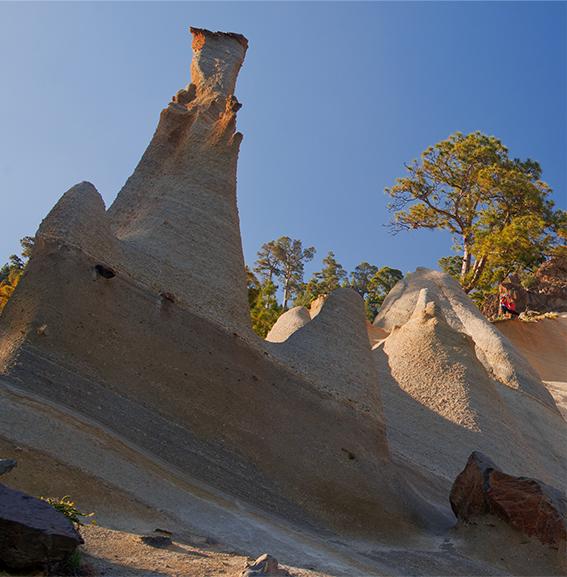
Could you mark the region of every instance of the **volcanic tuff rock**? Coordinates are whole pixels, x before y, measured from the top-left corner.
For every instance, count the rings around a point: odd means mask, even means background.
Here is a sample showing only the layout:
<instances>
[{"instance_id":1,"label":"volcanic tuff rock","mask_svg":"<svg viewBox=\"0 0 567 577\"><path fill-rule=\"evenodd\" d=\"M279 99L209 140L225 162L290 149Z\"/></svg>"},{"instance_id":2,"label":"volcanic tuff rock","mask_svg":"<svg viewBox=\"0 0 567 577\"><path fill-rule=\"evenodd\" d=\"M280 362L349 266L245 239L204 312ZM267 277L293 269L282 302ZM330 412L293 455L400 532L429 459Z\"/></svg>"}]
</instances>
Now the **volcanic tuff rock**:
<instances>
[{"instance_id":1,"label":"volcanic tuff rock","mask_svg":"<svg viewBox=\"0 0 567 577\"><path fill-rule=\"evenodd\" d=\"M132 176L128 180L107 213L111 227L124 249L124 267L128 274L153 290L167 289L181 305L221 324L245 330L249 327L245 274L236 201L236 170L238 153L242 135L236 131L236 115L240 105L234 95L236 80L247 50L247 41L242 35L215 33L192 27L194 56L191 67L192 82L177 94L161 115L154 137Z\"/></svg>"},{"instance_id":2,"label":"volcanic tuff rock","mask_svg":"<svg viewBox=\"0 0 567 577\"><path fill-rule=\"evenodd\" d=\"M567 442L567 430L550 394L527 362L497 330L481 316L459 286L442 273L420 268L393 288L373 326L391 333L374 347L372 352L377 366L388 437L391 451L430 473L438 484L448 484L458 472L458 466L474 449L489 452L509 471L540 478L562 489L566 487L567 463L564 458L564 447Z\"/></svg>"},{"instance_id":3,"label":"volcanic tuff rock","mask_svg":"<svg viewBox=\"0 0 567 577\"><path fill-rule=\"evenodd\" d=\"M567 418L567 313L561 313L557 317L540 319L535 322L519 322L515 320L500 321L495 324L496 328L506 336L514 345L523 354L545 382L556 402L565 419Z\"/></svg>"},{"instance_id":4,"label":"volcanic tuff rock","mask_svg":"<svg viewBox=\"0 0 567 577\"><path fill-rule=\"evenodd\" d=\"M473 339L478 358L495 378L504 385L520 391L556 410L553 399L528 363L502 335L487 321L470 300L455 279L448 274L419 267L414 273L409 274L396 284L385 300L378 315L374 321L374 325L389 331L395 326L400 326L409 320L416 306L421 290L426 287L430 296L439 307L449 325L455 330L467 334Z\"/></svg>"},{"instance_id":5,"label":"volcanic tuff rock","mask_svg":"<svg viewBox=\"0 0 567 577\"><path fill-rule=\"evenodd\" d=\"M67 192L39 227L35 250L17 290L4 310L0 323L0 375L20 391L43 398L104 427L143 453L156 456L178 472L235 498L299 523L322 524L358 532L393 535L419 520L425 524L440 515L400 478L389 457L375 371L371 356L360 298L350 290L339 291L328 299L315 319L282 343L264 343L251 332L236 200L236 164L241 135L234 130L238 103L232 92L248 45L242 36L194 29L192 83L178 93L161 115L155 135L135 171L107 212L93 185L83 182ZM63 437L52 440L59 459L69 459Z\"/></svg>"},{"instance_id":6,"label":"volcanic tuff rock","mask_svg":"<svg viewBox=\"0 0 567 577\"><path fill-rule=\"evenodd\" d=\"M278 319L266 337L266 340L270 342L284 342L292 334L312 320L309 312L304 306L298 306L290 309L282 314Z\"/></svg>"},{"instance_id":7,"label":"volcanic tuff rock","mask_svg":"<svg viewBox=\"0 0 567 577\"><path fill-rule=\"evenodd\" d=\"M270 348L271 352L291 367L307 376L321 392L366 413L370 418L382 420L382 408L379 396L377 376L372 357L367 333L362 299L354 290L342 288L334 291L330 294L313 320L294 332L283 342L273 344Z\"/></svg>"}]
</instances>

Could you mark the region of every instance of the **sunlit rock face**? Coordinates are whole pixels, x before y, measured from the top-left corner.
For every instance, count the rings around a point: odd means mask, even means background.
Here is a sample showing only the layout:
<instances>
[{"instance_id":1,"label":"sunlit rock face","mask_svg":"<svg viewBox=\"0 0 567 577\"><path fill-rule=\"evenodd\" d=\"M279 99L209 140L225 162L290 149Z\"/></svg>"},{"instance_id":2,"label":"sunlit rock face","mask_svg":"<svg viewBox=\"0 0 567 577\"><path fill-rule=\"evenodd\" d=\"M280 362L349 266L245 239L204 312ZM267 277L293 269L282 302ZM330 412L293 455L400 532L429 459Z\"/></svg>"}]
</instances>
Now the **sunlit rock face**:
<instances>
[{"instance_id":1,"label":"sunlit rock face","mask_svg":"<svg viewBox=\"0 0 567 577\"><path fill-rule=\"evenodd\" d=\"M458 285L436 272L420 270L391 291L375 324L368 330L362 298L351 289L341 288L313 303L309 311L299 308L284 314L267 342L251 333L236 200L236 164L241 137L235 127L238 104L233 91L248 43L242 36L194 29L192 83L180 90L162 113L157 130L137 168L108 211L94 185L83 181L66 192L38 229L35 249L22 279L0 318L0 435L31 447L40 445L50 458L79 469L89 446L97 446L109 460L102 478L96 458L91 474L145 502L159 472L186 497L191 485L212 495L226 495L240 516L240 511L260 512L295 530L310 527L329 544L355 534L358 543L399 542L432 531L438 544L439 531L449 528L449 486L471 449L495 447L490 453L512 474L527 474L564 489L566 428L552 401L525 361L480 315ZM139 463L144 474L125 477L110 464L113 453ZM69 451L70 430L91 439ZM59 416L34 417L48 407L56 408ZM192 515L183 497L171 505ZM22 413L28 415L25 427L17 422ZM399 574L398 556L391 563Z\"/></svg>"},{"instance_id":2,"label":"sunlit rock face","mask_svg":"<svg viewBox=\"0 0 567 577\"><path fill-rule=\"evenodd\" d=\"M424 268L419 268L396 284L385 300L374 322L374 326L390 331L396 326L402 326L410 319L423 289L427 289L427 298L435 303L447 322L455 330L466 334L473 338L476 354L487 370L502 384L536 399L552 409L557 410L553 399L530 365L511 344L480 312L464 292L456 280L445 273Z\"/></svg>"},{"instance_id":3,"label":"sunlit rock face","mask_svg":"<svg viewBox=\"0 0 567 577\"><path fill-rule=\"evenodd\" d=\"M479 450L490 454L511 473L539 478L563 490L567 476L567 465L563 457L567 434L565 424L544 384L514 346L484 318L456 281L444 273L421 268L408 275L394 287L384 302L373 326L390 334L373 347L391 454L400 455L436 477L436 482L448 483L458 472L460 465L472 451Z\"/></svg>"},{"instance_id":4,"label":"sunlit rock face","mask_svg":"<svg viewBox=\"0 0 567 577\"><path fill-rule=\"evenodd\" d=\"M285 342L289 336L311 321L311 318L308 310L302 306L297 306L283 313L278 319L266 337L266 341L273 342Z\"/></svg>"},{"instance_id":5,"label":"sunlit rock face","mask_svg":"<svg viewBox=\"0 0 567 577\"><path fill-rule=\"evenodd\" d=\"M325 395L334 398L360 412L367 419L372 419L382 424L383 415L379 392L378 378L370 348L362 299L355 291L347 288L339 288L332 292L325 300L314 318L308 323L309 316L306 310L298 307L299 312L292 308L286 315L294 314L290 321L299 316L303 326L297 321L293 327L284 322L283 314L281 327L274 326L276 337L280 332L286 336L278 343L274 337L268 349L289 366L305 375Z\"/></svg>"},{"instance_id":6,"label":"sunlit rock face","mask_svg":"<svg viewBox=\"0 0 567 577\"><path fill-rule=\"evenodd\" d=\"M133 174L118 195L108 212L112 229L124 247L124 268L130 275L154 290L168 292L179 303L204 316L229 327L246 329L249 325L245 275L236 198L236 173L238 153L242 135L236 131L236 115L240 105L234 95L236 80L247 50L247 39L237 34L212 32L193 28L193 59L191 67L192 83L178 92L161 115L154 137Z\"/></svg>"},{"instance_id":7,"label":"sunlit rock face","mask_svg":"<svg viewBox=\"0 0 567 577\"><path fill-rule=\"evenodd\" d=\"M174 468L180 477L187 475L242 502L299 523L370 535L404 534L417 522L429 523L435 511L400 477L390 459L361 301L355 293L344 289L331 296L317 315L284 343L265 343L251 332L236 199L236 164L241 136L235 129L238 102L232 93L248 44L243 36L194 29L192 83L178 92L161 115L155 135L136 169L108 211L94 185L84 182L68 190L41 224L36 236L36 246L21 282L0 318L0 381L42 400L110 432L125 444ZM55 427L49 444L52 456L76 467L60 428ZM111 482L122 488L124 480L117 475Z\"/></svg>"}]
</instances>

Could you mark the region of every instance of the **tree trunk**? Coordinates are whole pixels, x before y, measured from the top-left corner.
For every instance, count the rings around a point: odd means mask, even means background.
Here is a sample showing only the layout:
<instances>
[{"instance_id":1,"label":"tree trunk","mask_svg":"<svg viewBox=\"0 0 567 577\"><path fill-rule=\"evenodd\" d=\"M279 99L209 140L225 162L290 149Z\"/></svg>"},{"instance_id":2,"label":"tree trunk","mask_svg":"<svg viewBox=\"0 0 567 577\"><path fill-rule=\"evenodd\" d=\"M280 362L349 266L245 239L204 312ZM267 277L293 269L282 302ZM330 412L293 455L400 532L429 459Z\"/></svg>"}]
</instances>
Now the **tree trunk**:
<instances>
[{"instance_id":1,"label":"tree trunk","mask_svg":"<svg viewBox=\"0 0 567 577\"><path fill-rule=\"evenodd\" d=\"M284 311L287 310L287 304L289 297L289 291L288 287L289 285L289 281L287 278L284 282L283 295L283 300L282 304Z\"/></svg>"},{"instance_id":2,"label":"tree trunk","mask_svg":"<svg viewBox=\"0 0 567 577\"><path fill-rule=\"evenodd\" d=\"M471 255L466 238L463 243L464 248L463 252L461 273L460 274L460 283L464 288L465 284L466 278L470 270L471 260Z\"/></svg>"},{"instance_id":3,"label":"tree trunk","mask_svg":"<svg viewBox=\"0 0 567 577\"><path fill-rule=\"evenodd\" d=\"M464 288L465 292L468 293L474 288L478 282L483 271L486 263L487 258L485 254L476 261L473 267L472 275L470 280Z\"/></svg>"}]
</instances>

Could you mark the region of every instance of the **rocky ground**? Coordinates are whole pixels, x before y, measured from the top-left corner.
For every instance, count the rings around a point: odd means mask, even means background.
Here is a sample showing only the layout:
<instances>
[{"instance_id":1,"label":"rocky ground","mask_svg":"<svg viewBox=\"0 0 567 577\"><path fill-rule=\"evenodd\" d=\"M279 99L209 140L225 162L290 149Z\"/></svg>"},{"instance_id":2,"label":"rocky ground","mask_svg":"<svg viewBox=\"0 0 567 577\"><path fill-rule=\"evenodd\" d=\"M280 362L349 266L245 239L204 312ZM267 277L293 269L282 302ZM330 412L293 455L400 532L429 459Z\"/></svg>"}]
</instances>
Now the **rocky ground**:
<instances>
[{"instance_id":1,"label":"rocky ground","mask_svg":"<svg viewBox=\"0 0 567 577\"><path fill-rule=\"evenodd\" d=\"M200 536L187 534L173 538L172 542L165 547L153 546L144 542L139 534L114 530L96 526L88 526L81 530L86 543L81 547L83 554L83 573L90 576L127 577L175 577L180 576L203 577L239 577L247 565L252 559L227 550L221 545L213 543L208 539ZM284 566L284 570L296 577L328 577L328 574L295 567Z\"/></svg>"}]
</instances>

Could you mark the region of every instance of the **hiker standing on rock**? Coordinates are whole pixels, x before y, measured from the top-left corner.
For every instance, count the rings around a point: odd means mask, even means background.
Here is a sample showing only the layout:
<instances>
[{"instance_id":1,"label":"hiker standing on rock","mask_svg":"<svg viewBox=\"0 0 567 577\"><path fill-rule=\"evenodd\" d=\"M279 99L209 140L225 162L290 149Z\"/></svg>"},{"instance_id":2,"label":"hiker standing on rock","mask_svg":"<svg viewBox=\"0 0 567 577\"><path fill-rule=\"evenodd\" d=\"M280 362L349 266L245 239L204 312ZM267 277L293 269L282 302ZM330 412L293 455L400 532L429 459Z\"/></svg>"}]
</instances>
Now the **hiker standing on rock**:
<instances>
[{"instance_id":1,"label":"hiker standing on rock","mask_svg":"<svg viewBox=\"0 0 567 577\"><path fill-rule=\"evenodd\" d=\"M518 316L519 313L516 310L515 304L508 290L504 285L500 285L499 289L500 295L500 311L501 315L505 318L513 318L513 316Z\"/></svg>"}]
</instances>

